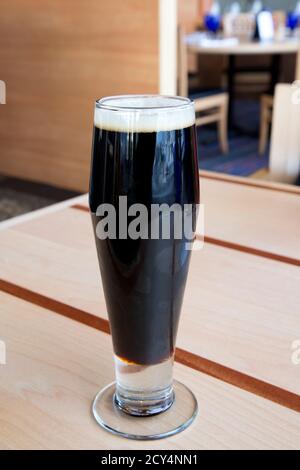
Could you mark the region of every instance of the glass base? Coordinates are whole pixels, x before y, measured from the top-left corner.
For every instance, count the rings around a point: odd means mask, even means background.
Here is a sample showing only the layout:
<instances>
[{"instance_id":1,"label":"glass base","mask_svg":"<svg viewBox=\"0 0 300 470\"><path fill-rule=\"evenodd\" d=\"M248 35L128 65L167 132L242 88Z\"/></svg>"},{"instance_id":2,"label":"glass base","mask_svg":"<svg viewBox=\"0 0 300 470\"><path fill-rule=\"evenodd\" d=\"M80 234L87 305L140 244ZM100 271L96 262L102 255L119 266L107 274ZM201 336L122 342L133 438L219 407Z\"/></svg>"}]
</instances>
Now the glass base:
<instances>
[{"instance_id":1,"label":"glass base","mask_svg":"<svg viewBox=\"0 0 300 470\"><path fill-rule=\"evenodd\" d=\"M148 416L158 414L165 411L170 408L174 400L173 383L173 356L167 360L156 364L146 366L137 364L129 363L115 356L116 387L115 396L115 401L120 409L130 415L141 416Z\"/></svg>"},{"instance_id":2,"label":"glass base","mask_svg":"<svg viewBox=\"0 0 300 470\"><path fill-rule=\"evenodd\" d=\"M108 431L114 434L128 439L145 440L153 440L160 439L174 435L186 429L194 420L198 412L198 408L197 401L193 393L184 385L175 380L173 384L174 398L173 404L165 411L155 415L149 416L132 416L122 411L117 404L115 397L116 386L115 382L107 386L98 393L95 398L92 407L93 414L98 424Z\"/></svg>"}]
</instances>

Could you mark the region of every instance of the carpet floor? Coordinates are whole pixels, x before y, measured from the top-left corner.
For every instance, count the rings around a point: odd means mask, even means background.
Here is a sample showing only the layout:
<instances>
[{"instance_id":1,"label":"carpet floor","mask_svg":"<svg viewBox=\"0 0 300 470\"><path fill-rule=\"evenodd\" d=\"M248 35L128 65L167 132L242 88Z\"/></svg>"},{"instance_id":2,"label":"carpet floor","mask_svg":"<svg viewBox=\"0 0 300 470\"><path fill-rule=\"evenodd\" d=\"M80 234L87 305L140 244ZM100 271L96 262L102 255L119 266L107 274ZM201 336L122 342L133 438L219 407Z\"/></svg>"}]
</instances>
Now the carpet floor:
<instances>
[{"instance_id":1,"label":"carpet floor","mask_svg":"<svg viewBox=\"0 0 300 470\"><path fill-rule=\"evenodd\" d=\"M62 189L56 188L52 186L26 181L19 179L2 176L0 176L0 222L19 215L59 202L78 195L79 193Z\"/></svg>"},{"instance_id":2,"label":"carpet floor","mask_svg":"<svg viewBox=\"0 0 300 470\"><path fill-rule=\"evenodd\" d=\"M269 148L268 147L263 157L258 154L258 141L259 119L260 114L259 103L255 101L238 101L235 106L234 115L234 122L238 124L241 130L229 132L229 154L223 155L219 147L216 126L205 126L198 128L198 140L199 162L200 169L234 175L247 177L268 167Z\"/></svg>"}]
</instances>

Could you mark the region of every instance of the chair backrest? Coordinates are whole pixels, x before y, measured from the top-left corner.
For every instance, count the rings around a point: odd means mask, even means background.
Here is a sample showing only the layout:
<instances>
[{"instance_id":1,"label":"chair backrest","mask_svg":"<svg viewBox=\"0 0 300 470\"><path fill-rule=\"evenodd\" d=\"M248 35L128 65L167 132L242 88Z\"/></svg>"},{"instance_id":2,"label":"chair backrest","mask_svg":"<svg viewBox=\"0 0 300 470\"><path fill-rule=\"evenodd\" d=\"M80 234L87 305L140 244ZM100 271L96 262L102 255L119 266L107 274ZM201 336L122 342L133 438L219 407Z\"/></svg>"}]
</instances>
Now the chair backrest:
<instances>
[{"instance_id":1,"label":"chair backrest","mask_svg":"<svg viewBox=\"0 0 300 470\"><path fill-rule=\"evenodd\" d=\"M177 31L177 80L178 94L181 96L188 96L188 64L187 49L185 39L185 32L182 26L179 24Z\"/></svg>"},{"instance_id":2,"label":"chair backrest","mask_svg":"<svg viewBox=\"0 0 300 470\"><path fill-rule=\"evenodd\" d=\"M280 84L276 86L274 105L271 143L270 164L270 172L272 179L282 182L294 183L300 174L300 82L294 85L284 84Z\"/></svg>"}]
</instances>

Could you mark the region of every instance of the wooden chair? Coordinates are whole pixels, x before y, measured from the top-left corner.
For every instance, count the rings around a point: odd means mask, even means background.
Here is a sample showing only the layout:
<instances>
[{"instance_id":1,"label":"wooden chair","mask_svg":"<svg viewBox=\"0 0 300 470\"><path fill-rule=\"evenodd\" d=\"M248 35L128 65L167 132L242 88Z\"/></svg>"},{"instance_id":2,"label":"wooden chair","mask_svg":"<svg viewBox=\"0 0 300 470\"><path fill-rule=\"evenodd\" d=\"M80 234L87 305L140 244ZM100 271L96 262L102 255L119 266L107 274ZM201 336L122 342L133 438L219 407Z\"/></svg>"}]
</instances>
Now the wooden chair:
<instances>
[{"instance_id":1,"label":"wooden chair","mask_svg":"<svg viewBox=\"0 0 300 470\"><path fill-rule=\"evenodd\" d=\"M265 94L261 98L261 115L260 128L259 149L259 153L261 156L265 153L268 141L270 126L272 122L273 108L274 100L273 96Z\"/></svg>"},{"instance_id":2,"label":"wooden chair","mask_svg":"<svg viewBox=\"0 0 300 470\"><path fill-rule=\"evenodd\" d=\"M201 126L217 122L220 147L223 153L228 153L229 148L228 143L228 105L229 97L227 93L213 90L189 96L188 87L188 69L187 50L183 28L179 25L178 30L178 93L182 96L188 96L195 101L196 119L196 126Z\"/></svg>"}]
</instances>

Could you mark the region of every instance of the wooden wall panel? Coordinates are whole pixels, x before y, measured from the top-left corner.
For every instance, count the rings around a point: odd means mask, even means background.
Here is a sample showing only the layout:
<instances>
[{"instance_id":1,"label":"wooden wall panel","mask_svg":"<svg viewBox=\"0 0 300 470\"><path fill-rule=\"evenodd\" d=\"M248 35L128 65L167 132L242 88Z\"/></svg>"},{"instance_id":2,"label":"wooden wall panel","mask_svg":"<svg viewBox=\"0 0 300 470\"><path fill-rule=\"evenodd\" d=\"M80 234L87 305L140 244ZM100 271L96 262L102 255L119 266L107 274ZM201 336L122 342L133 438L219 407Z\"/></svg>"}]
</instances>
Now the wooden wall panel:
<instances>
[{"instance_id":1,"label":"wooden wall panel","mask_svg":"<svg viewBox=\"0 0 300 470\"><path fill-rule=\"evenodd\" d=\"M203 22L204 15L208 12L212 4L212 0L178 0L178 15L180 23L188 33L195 31L199 26L202 26Z\"/></svg>"},{"instance_id":2,"label":"wooden wall panel","mask_svg":"<svg viewBox=\"0 0 300 470\"><path fill-rule=\"evenodd\" d=\"M104 95L130 93L155 93L159 90L158 77L159 58L158 45L158 0L42 0L2 0L0 22L0 79L5 81L7 86L7 104L0 107L0 173L41 181L68 188L86 191L88 181L94 100Z\"/></svg>"},{"instance_id":3,"label":"wooden wall panel","mask_svg":"<svg viewBox=\"0 0 300 470\"><path fill-rule=\"evenodd\" d=\"M178 0L178 16L179 22L184 28L187 33L190 33L196 30L200 23L200 8L201 0Z\"/></svg>"},{"instance_id":4,"label":"wooden wall panel","mask_svg":"<svg viewBox=\"0 0 300 470\"><path fill-rule=\"evenodd\" d=\"M197 75L196 87L201 87L206 88L215 87L217 88L221 86L222 72L225 64L224 59L220 59L220 57L206 56L197 57L197 54L188 54L188 64L189 72ZM212 0L178 0L178 23L183 26L186 33L191 33L203 26L204 15L210 10L212 4Z\"/></svg>"},{"instance_id":5,"label":"wooden wall panel","mask_svg":"<svg viewBox=\"0 0 300 470\"><path fill-rule=\"evenodd\" d=\"M186 34L191 33L195 31L199 26L201 24L200 9L203 0L178 0L178 22L183 28ZM193 54L188 54L188 68L190 72L197 72L197 57Z\"/></svg>"}]
</instances>

